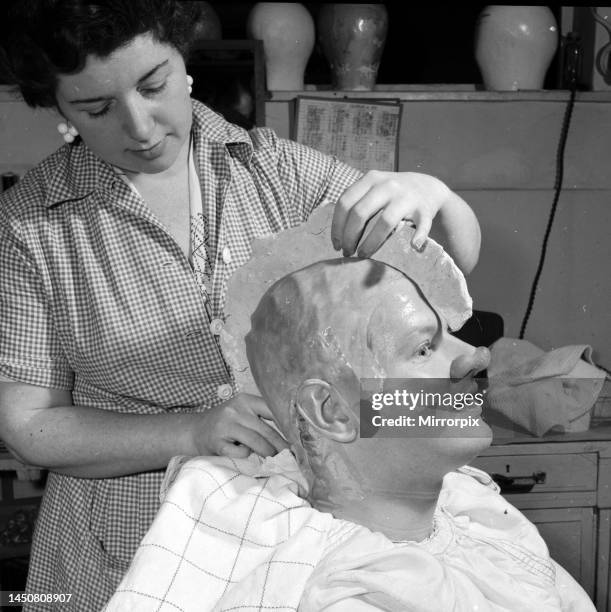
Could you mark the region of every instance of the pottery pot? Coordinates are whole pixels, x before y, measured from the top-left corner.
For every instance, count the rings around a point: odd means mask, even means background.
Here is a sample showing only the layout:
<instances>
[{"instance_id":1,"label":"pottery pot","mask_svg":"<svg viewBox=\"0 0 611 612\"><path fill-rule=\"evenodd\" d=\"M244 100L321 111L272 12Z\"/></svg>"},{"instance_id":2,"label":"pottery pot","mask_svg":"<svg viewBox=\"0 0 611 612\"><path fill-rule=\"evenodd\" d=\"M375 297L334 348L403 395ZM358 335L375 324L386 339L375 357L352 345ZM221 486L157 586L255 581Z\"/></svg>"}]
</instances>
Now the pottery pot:
<instances>
[{"instance_id":1,"label":"pottery pot","mask_svg":"<svg viewBox=\"0 0 611 612\"><path fill-rule=\"evenodd\" d=\"M372 90L376 82L378 70L386 38L388 25L388 14L385 6L380 4L344 4L335 3L322 5L317 20L319 42L331 69L333 87L342 90Z\"/></svg>"},{"instance_id":2,"label":"pottery pot","mask_svg":"<svg viewBox=\"0 0 611 612\"><path fill-rule=\"evenodd\" d=\"M313 49L315 39L314 22L308 10L300 3L261 2L254 5L248 16L247 29L249 38L262 40L264 49L267 90L302 90L304 86L304 74L307 63Z\"/></svg>"},{"instance_id":3,"label":"pottery pot","mask_svg":"<svg viewBox=\"0 0 611 612\"><path fill-rule=\"evenodd\" d=\"M482 75L485 88L489 90L533 90L542 89L546 73L558 46L558 28L553 14L549 8L544 6L516 6L492 5L486 7L479 16L476 28L475 45L475 56Z\"/></svg>"},{"instance_id":4,"label":"pottery pot","mask_svg":"<svg viewBox=\"0 0 611 612\"><path fill-rule=\"evenodd\" d=\"M190 0L199 6L200 15L195 24L195 40L218 40L222 39L222 28L220 20L216 12L209 2L201 0Z\"/></svg>"}]
</instances>

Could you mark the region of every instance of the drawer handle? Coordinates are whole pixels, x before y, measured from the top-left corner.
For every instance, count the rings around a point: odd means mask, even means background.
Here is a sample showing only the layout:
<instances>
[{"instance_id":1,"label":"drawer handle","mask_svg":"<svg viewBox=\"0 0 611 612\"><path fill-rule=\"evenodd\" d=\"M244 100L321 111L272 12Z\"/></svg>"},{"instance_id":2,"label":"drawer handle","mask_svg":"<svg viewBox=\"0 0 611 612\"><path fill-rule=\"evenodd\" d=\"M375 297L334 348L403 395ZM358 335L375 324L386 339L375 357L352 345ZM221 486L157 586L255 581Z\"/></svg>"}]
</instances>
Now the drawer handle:
<instances>
[{"instance_id":1,"label":"drawer handle","mask_svg":"<svg viewBox=\"0 0 611 612\"><path fill-rule=\"evenodd\" d=\"M491 475L494 481L498 484L501 489L501 493L525 493L531 491L535 484L545 483L546 479L546 473L539 471L540 472L535 472L530 476L508 476L495 473Z\"/></svg>"}]
</instances>

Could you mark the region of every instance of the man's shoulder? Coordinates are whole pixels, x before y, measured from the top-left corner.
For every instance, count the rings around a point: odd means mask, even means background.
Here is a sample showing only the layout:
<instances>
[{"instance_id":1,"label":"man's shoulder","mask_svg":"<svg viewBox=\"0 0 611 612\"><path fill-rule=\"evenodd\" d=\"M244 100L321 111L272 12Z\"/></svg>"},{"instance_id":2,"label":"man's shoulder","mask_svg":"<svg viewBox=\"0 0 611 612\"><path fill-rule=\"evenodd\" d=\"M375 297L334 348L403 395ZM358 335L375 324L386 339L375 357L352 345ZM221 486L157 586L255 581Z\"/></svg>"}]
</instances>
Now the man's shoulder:
<instances>
[{"instance_id":1,"label":"man's shoulder","mask_svg":"<svg viewBox=\"0 0 611 612\"><path fill-rule=\"evenodd\" d=\"M516 547L520 547L545 560L549 560L549 552L535 525L517 508L501 495L500 489L488 474L469 465L445 475L437 506L456 524L467 533L479 539L498 542L507 542Z\"/></svg>"}]
</instances>

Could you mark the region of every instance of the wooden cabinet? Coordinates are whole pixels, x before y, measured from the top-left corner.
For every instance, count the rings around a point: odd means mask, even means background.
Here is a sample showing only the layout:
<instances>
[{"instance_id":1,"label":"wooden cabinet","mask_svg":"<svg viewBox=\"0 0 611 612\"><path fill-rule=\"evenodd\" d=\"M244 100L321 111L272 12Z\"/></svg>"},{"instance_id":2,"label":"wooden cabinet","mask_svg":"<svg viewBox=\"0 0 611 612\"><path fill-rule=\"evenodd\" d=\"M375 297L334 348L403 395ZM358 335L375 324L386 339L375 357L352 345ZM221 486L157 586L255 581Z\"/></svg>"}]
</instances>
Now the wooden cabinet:
<instances>
[{"instance_id":1,"label":"wooden cabinet","mask_svg":"<svg viewBox=\"0 0 611 612\"><path fill-rule=\"evenodd\" d=\"M523 509L524 513L538 528L541 535L548 545L552 558L572 574L594 601L595 598L596 568L596 535L597 517L594 507L582 507L572 508L565 508ZM603 605L599 610L607 610Z\"/></svg>"},{"instance_id":2,"label":"wooden cabinet","mask_svg":"<svg viewBox=\"0 0 611 612\"><path fill-rule=\"evenodd\" d=\"M523 436L497 440L493 445L473 461L472 465L492 474L504 489L502 494L536 525L547 544L553 558L572 574L594 601L599 612L611 612L611 594L609 589L611 540L610 535L611 501L611 426L600 426L578 434L555 435L538 438Z\"/></svg>"}]
</instances>

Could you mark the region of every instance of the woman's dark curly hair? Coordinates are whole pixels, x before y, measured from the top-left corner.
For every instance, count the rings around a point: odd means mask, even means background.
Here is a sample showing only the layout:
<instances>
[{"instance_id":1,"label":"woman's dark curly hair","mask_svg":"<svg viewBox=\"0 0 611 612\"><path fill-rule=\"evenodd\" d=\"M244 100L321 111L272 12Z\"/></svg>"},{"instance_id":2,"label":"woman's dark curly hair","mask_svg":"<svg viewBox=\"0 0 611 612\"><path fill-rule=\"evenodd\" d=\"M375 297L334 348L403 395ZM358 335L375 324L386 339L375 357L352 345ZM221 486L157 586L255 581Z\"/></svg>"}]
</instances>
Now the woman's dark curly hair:
<instances>
[{"instance_id":1,"label":"woman's dark curly hair","mask_svg":"<svg viewBox=\"0 0 611 612\"><path fill-rule=\"evenodd\" d=\"M3 19L4 25L0 30L0 65L6 79L18 87L25 102L32 107L56 107L56 90L58 75L75 73L83 69L88 55L104 58L139 35L149 33L159 42L173 45L186 59L200 12L196 2L172 0L10 0L7 18Z\"/></svg>"}]
</instances>

